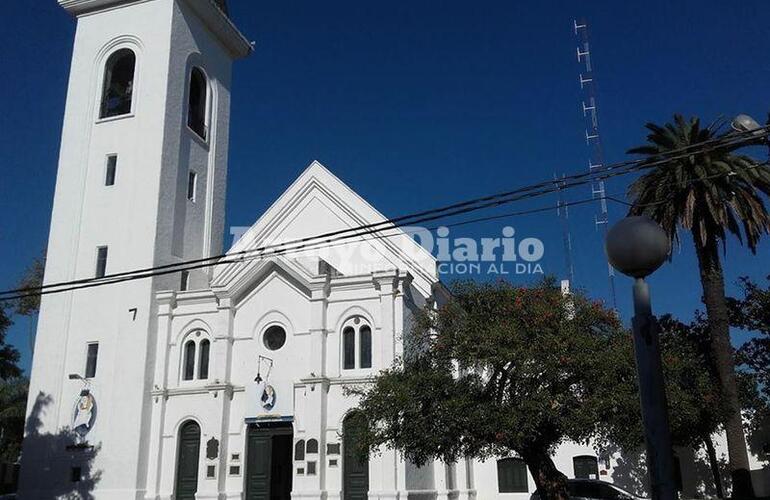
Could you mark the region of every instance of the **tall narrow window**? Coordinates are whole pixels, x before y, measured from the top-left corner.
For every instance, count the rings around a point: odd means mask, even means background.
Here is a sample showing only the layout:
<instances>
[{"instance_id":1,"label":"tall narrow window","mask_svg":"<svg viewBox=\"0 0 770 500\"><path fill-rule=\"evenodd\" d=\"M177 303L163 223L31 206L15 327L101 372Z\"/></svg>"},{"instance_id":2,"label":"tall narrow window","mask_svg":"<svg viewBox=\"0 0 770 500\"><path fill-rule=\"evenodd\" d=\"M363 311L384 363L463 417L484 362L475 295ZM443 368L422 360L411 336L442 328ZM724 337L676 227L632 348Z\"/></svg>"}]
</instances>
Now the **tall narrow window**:
<instances>
[{"instance_id":1,"label":"tall narrow window","mask_svg":"<svg viewBox=\"0 0 770 500\"><path fill-rule=\"evenodd\" d=\"M105 178L105 186L111 186L115 184L116 173L117 163L117 155L107 155L107 160Z\"/></svg>"},{"instance_id":2,"label":"tall narrow window","mask_svg":"<svg viewBox=\"0 0 770 500\"><path fill-rule=\"evenodd\" d=\"M195 368L195 356L196 346L194 340L190 340L185 344L184 351L184 365L183 380L191 380L194 378Z\"/></svg>"},{"instance_id":3,"label":"tall narrow window","mask_svg":"<svg viewBox=\"0 0 770 500\"><path fill-rule=\"evenodd\" d=\"M131 113L136 59L134 52L129 49L119 49L108 58L105 69L100 114L100 118L105 118L127 114Z\"/></svg>"},{"instance_id":4,"label":"tall narrow window","mask_svg":"<svg viewBox=\"0 0 770 500\"><path fill-rule=\"evenodd\" d=\"M371 328L367 325L363 325L360 329L359 333L360 337L359 341L360 351L360 368L371 368L372 364L372 341Z\"/></svg>"},{"instance_id":5,"label":"tall narrow window","mask_svg":"<svg viewBox=\"0 0 770 500\"><path fill-rule=\"evenodd\" d=\"M97 254L96 267L95 274L96 278L103 278L106 274L106 270L108 251L108 246L101 246L97 248Z\"/></svg>"},{"instance_id":6,"label":"tall narrow window","mask_svg":"<svg viewBox=\"0 0 770 500\"><path fill-rule=\"evenodd\" d=\"M372 353L372 342L373 342L371 326L360 316L354 316L349 319L343 324L342 339L342 347L343 369L347 370L356 369L371 369L373 364Z\"/></svg>"},{"instance_id":7,"label":"tall narrow window","mask_svg":"<svg viewBox=\"0 0 770 500\"><path fill-rule=\"evenodd\" d=\"M187 291L189 288L189 280L190 276L188 270L184 270L179 274L181 274L180 279L180 291Z\"/></svg>"},{"instance_id":8,"label":"tall narrow window","mask_svg":"<svg viewBox=\"0 0 770 500\"><path fill-rule=\"evenodd\" d=\"M197 180L197 173L190 171L188 175L187 195L187 199L194 202L196 198Z\"/></svg>"},{"instance_id":9,"label":"tall narrow window","mask_svg":"<svg viewBox=\"0 0 770 500\"><path fill-rule=\"evenodd\" d=\"M188 100L188 126L200 137L206 141L207 136L206 118L207 106L207 98L208 88L206 76L200 68L194 67L191 72L189 93Z\"/></svg>"},{"instance_id":10,"label":"tall narrow window","mask_svg":"<svg viewBox=\"0 0 770 500\"><path fill-rule=\"evenodd\" d=\"M87 355L85 373L85 378L94 378L96 374L98 353L98 343L89 343L87 346Z\"/></svg>"},{"instance_id":11,"label":"tall narrow window","mask_svg":"<svg viewBox=\"0 0 770 500\"><path fill-rule=\"evenodd\" d=\"M203 380L208 378L209 365L209 356L210 344L209 340L205 339L200 342L199 349L198 379Z\"/></svg>"},{"instance_id":12,"label":"tall narrow window","mask_svg":"<svg viewBox=\"0 0 770 500\"><path fill-rule=\"evenodd\" d=\"M343 331L343 338L344 364L343 362L344 369L355 369L355 331L353 327L346 327Z\"/></svg>"}]
</instances>

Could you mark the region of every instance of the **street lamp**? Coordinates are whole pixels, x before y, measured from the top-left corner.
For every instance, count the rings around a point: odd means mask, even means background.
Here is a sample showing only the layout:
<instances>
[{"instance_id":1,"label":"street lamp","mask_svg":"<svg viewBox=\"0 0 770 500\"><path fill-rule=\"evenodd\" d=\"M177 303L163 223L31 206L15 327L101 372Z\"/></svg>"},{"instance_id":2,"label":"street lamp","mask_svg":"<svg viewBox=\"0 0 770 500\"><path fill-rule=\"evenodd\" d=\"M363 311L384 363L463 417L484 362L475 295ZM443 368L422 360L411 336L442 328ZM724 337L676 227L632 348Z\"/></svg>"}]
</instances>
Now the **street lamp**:
<instances>
[{"instance_id":1,"label":"street lamp","mask_svg":"<svg viewBox=\"0 0 770 500\"><path fill-rule=\"evenodd\" d=\"M752 117L746 114L739 114L732 120L731 124L731 128L737 132L749 132L760 129L762 128L760 124Z\"/></svg>"},{"instance_id":2,"label":"street lamp","mask_svg":"<svg viewBox=\"0 0 770 500\"><path fill-rule=\"evenodd\" d=\"M763 145L767 146L770 154L770 139L768 136L768 128L761 126L752 116L745 114L738 114L731 122L731 128L738 133L748 133L757 138L757 145Z\"/></svg>"},{"instance_id":3,"label":"street lamp","mask_svg":"<svg viewBox=\"0 0 770 500\"><path fill-rule=\"evenodd\" d=\"M678 498L674 471L673 456L660 351L658 324L652 313L649 288L644 278L651 274L663 264L670 252L670 241L662 228L647 216L626 217L613 226L607 234L606 249L609 260L615 269L635 279L633 287L634 308L633 327L634 345L646 446L652 498L656 500L674 500Z\"/></svg>"}]
</instances>

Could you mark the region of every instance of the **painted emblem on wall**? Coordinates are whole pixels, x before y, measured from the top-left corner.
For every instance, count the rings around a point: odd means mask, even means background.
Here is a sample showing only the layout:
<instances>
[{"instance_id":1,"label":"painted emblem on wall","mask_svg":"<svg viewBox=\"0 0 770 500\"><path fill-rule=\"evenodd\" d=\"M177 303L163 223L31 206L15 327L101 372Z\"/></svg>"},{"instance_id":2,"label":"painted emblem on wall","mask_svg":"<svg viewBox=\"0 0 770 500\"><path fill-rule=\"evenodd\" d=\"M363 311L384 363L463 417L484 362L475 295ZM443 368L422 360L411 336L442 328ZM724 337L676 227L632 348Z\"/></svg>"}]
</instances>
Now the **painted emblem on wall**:
<instances>
[{"instance_id":1,"label":"painted emblem on wall","mask_svg":"<svg viewBox=\"0 0 770 500\"><path fill-rule=\"evenodd\" d=\"M256 385L256 392L257 400L264 409L269 411L272 410L275 405L276 399L276 391L268 382L272 369L273 363L273 359L258 355L257 375L255 379ZM261 364L263 360L270 364L264 380L261 375Z\"/></svg>"},{"instance_id":2,"label":"painted emblem on wall","mask_svg":"<svg viewBox=\"0 0 770 500\"><path fill-rule=\"evenodd\" d=\"M88 389L82 389L77 399L75 405L73 412L72 426L72 430L81 437L85 437L94 426L97 414L97 407L95 398Z\"/></svg>"},{"instance_id":3,"label":"painted emblem on wall","mask_svg":"<svg viewBox=\"0 0 770 500\"><path fill-rule=\"evenodd\" d=\"M266 410L270 410L274 407L276 394L274 388L270 385L266 385L260 399L262 405Z\"/></svg>"},{"instance_id":4,"label":"painted emblem on wall","mask_svg":"<svg viewBox=\"0 0 770 500\"><path fill-rule=\"evenodd\" d=\"M275 390L273 386L269 385L264 381L261 380L257 382L256 389L257 399L262 407L266 410L272 410L275 405L276 398L276 394Z\"/></svg>"}]
</instances>

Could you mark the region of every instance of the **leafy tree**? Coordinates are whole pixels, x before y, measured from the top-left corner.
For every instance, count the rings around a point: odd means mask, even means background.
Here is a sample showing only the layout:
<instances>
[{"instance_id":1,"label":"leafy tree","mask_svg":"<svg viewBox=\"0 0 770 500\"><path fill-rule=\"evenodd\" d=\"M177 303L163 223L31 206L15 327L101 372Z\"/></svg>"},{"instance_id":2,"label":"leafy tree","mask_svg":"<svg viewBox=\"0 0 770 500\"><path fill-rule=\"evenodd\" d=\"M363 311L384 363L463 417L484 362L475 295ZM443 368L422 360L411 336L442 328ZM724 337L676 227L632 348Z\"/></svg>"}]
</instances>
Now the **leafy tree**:
<instances>
[{"instance_id":1,"label":"leafy tree","mask_svg":"<svg viewBox=\"0 0 770 500\"><path fill-rule=\"evenodd\" d=\"M759 336L746 342L738 351L737 356L738 363L755 374L766 403L770 404L770 276L767 276L768 288L763 288L746 277L741 278L741 283L743 298L739 299L730 299L731 323L735 326L749 331L756 332Z\"/></svg>"},{"instance_id":2,"label":"leafy tree","mask_svg":"<svg viewBox=\"0 0 770 500\"><path fill-rule=\"evenodd\" d=\"M0 301L0 380L6 380L6 379L19 376L22 373L17 365L20 357L19 352L13 347L5 343L6 339L7 331L12 324L6 305Z\"/></svg>"},{"instance_id":3,"label":"leafy tree","mask_svg":"<svg viewBox=\"0 0 770 500\"><path fill-rule=\"evenodd\" d=\"M28 386L28 381L23 378L15 378L0 381L0 462L13 463L17 460L21 451L21 444L24 428Z\"/></svg>"},{"instance_id":4,"label":"leafy tree","mask_svg":"<svg viewBox=\"0 0 770 500\"><path fill-rule=\"evenodd\" d=\"M691 324L682 323L669 314L660 318L660 346L665 381L672 441L675 445L696 448L705 448L713 476L715 489L719 498L724 498L724 494L716 452L711 436L718 431L727 411L720 396L717 375L710 359L707 323L699 313ZM605 420L603 430L604 446L616 445L626 450L636 450L644 443L637 378L632 376L633 364L633 346L628 342L624 342L613 350L623 353L627 361L614 364L615 375L610 378L618 380L614 387L607 387L623 396L607 400L610 407L606 411L611 417Z\"/></svg>"},{"instance_id":5,"label":"leafy tree","mask_svg":"<svg viewBox=\"0 0 770 500\"><path fill-rule=\"evenodd\" d=\"M767 447L770 442L770 276L767 276L768 285L764 288L746 277L740 279L743 297L739 299L729 299L731 315L731 325L756 333L758 336L750 340L738 349L737 360L744 371L741 375L742 402L744 400L744 413L748 418L748 436L750 449L757 455L767 454Z\"/></svg>"},{"instance_id":6,"label":"leafy tree","mask_svg":"<svg viewBox=\"0 0 770 500\"><path fill-rule=\"evenodd\" d=\"M419 465L435 458L450 463L464 457L484 458L518 455L524 460L544 499L564 499L568 497L565 476L557 470L551 458L554 448L566 440L584 442L594 436L603 414L606 384L596 383L609 372L608 365L616 361L609 349L614 345L613 338L623 334L621 325L613 312L580 293L565 296L551 279L530 287L518 287L502 282L492 284L460 283L453 286L453 299L435 310L428 308L416 313L412 335L405 339L406 357L380 374L372 385L349 388L348 392L360 396L359 408L365 424L359 444L361 453L375 452L381 446L400 449L409 460Z\"/></svg>"},{"instance_id":7,"label":"leafy tree","mask_svg":"<svg viewBox=\"0 0 770 500\"><path fill-rule=\"evenodd\" d=\"M17 289L31 288L35 288L39 287L43 284L43 280L46 260L44 255L33 260L33 261L26 270L22 278L17 285ZM14 313L24 316L31 316L38 313L40 306L40 295L29 294L16 300L14 304Z\"/></svg>"},{"instance_id":8,"label":"leafy tree","mask_svg":"<svg viewBox=\"0 0 770 500\"><path fill-rule=\"evenodd\" d=\"M735 494L742 497L753 496L745 436L743 431L735 369L734 351L730 342L728 315L719 249L724 245L728 234L734 235L754 253L761 235L770 231L770 218L762 197L770 193L770 170L749 157L735 153L738 146L719 146L668 161L651 169L630 186L629 195L634 204L630 210L631 215L647 214L659 223L673 241L678 241L677 229L681 226L691 233L698 261L710 335L710 345L722 396L727 404L728 413L724 422ZM667 153L715 139L722 135L717 126L702 127L698 118L686 120L680 115L674 115L674 122L661 126L648 122L647 144L630 150L629 153L645 155L656 160Z\"/></svg>"},{"instance_id":9,"label":"leafy tree","mask_svg":"<svg viewBox=\"0 0 770 500\"><path fill-rule=\"evenodd\" d=\"M18 458L21 448L21 442L23 438L28 385L28 381L21 376L21 371L17 364L20 356L16 349L5 344L5 336L7 329L11 326L10 313L26 316L33 316L37 314L40 304L40 297L36 295L21 298L12 302L0 302L0 461L9 462L15 462ZM24 275L17 285L17 288L26 288L37 287L42 284L45 261L45 257L39 257L27 268Z\"/></svg>"}]
</instances>

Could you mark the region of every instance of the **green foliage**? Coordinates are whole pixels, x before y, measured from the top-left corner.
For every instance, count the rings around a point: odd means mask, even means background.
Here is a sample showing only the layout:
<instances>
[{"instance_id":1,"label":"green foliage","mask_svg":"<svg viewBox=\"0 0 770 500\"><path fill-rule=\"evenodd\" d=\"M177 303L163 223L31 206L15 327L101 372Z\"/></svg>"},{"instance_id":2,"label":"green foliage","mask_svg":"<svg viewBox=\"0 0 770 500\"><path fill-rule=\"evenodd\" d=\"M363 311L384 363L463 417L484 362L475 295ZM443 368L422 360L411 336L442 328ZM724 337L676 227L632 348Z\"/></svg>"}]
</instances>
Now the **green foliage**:
<instances>
[{"instance_id":1,"label":"green foliage","mask_svg":"<svg viewBox=\"0 0 770 500\"><path fill-rule=\"evenodd\" d=\"M746 277L741 279L743 298L739 299L730 299L728 303L730 309L732 325L755 333L759 336L748 341L737 352L737 362L752 373L756 378L766 405L770 405L770 276L767 276L768 285L765 289Z\"/></svg>"},{"instance_id":2,"label":"green foliage","mask_svg":"<svg viewBox=\"0 0 770 500\"><path fill-rule=\"evenodd\" d=\"M45 264L45 257L44 255L35 259L25 271L24 275L17 285L17 289L34 288L40 287L43 283ZM39 311L40 303L40 295L27 295L16 300L14 304L14 313L24 316L30 316L35 314Z\"/></svg>"},{"instance_id":3,"label":"green foliage","mask_svg":"<svg viewBox=\"0 0 770 500\"><path fill-rule=\"evenodd\" d=\"M617 359L610 351L624 332L613 311L579 293L565 296L552 280L546 280L530 288L519 287L503 282L488 284L461 282L453 287L453 299L436 310L426 309L416 315L405 359L380 374L373 385L347 390L361 397L359 408L369 424L361 440L362 450L375 452L381 446L400 449L408 459L419 465L433 458L451 462L463 457L489 458L517 454L525 460L540 488L550 479L556 490L564 486L548 455L564 440L583 442L594 436L604 415L608 366Z\"/></svg>"},{"instance_id":4,"label":"green foliage","mask_svg":"<svg viewBox=\"0 0 770 500\"><path fill-rule=\"evenodd\" d=\"M20 357L19 352L11 346L6 344L6 339L7 331L12 324L9 314L4 303L0 302L0 380L6 380L6 379L19 376L21 372L17 364Z\"/></svg>"},{"instance_id":5,"label":"green foliage","mask_svg":"<svg viewBox=\"0 0 770 500\"><path fill-rule=\"evenodd\" d=\"M23 436L28 386L28 381L23 378L15 378L0 381L0 463L12 463L16 462L21 451L21 444Z\"/></svg>"},{"instance_id":6,"label":"green foliage","mask_svg":"<svg viewBox=\"0 0 770 500\"><path fill-rule=\"evenodd\" d=\"M646 145L632 149L628 153L646 155L648 162L657 161L663 156L670 159L649 169L629 187L629 197L633 203L629 215L648 215L661 225L672 241L678 241L678 228L683 227L690 232L695 246L709 327L710 348L722 396L728 409L723 422L726 434L735 496L753 496L735 368L734 354L730 341L727 306L719 247L720 242L725 249L726 235L733 234L754 253L761 236L770 232L770 218L763 199L770 194L770 168L744 155L737 154L738 145L724 146L714 142L726 136L715 123L703 129L697 117L686 120L680 115L674 115L674 121L661 126L651 123L645 125L649 132ZM683 148L690 148L691 154L682 155ZM702 147L706 141L712 141L710 147Z\"/></svg>"},{"instance_id":7,"label":"green foliage","mask_svg":"<svg viewBox=\"0 0 770 500\"><path fill-rule=\"evenodd\" d=\"M689 324L682 323L670 315L665 315L659 321L661 355L664 373L672 439L675 445L699 448L709 436L718 430L726 411L719 393L717 376L710 359L708 341L708 326L702 315L696 315L696 319ZM614 364L617 382L614 387L615 394L608 402L606 425L602 426L603 445L613 444L630 451L637 449L644 443L637 379L632 374L634 367L627 361ZM617 352L627 360L633 360L633 346L628 343L616 347Z\"/></svg>"},{"instance_id":8,"label":"green foliage","mask_svg":"<svg viewBox=\"0 0 770 500\"><path fill-rule=\"evenodd\" d=\"M753 252L761 235L770 231L770 218L761 195L770 195L770 169L747 156L734 153L738 146L724 146L676 159L651 169L629 186L629 197L635 204L630 210L631 215L647 214L661 225L673 241L678 241L677 226L690 230L701 246L707 246L713 240L724 240L727 231L746 243ZM647 144L631 149L629 153L649 156L652 161L672 151L722 137L717 126L701 127L698 117L685 120L681 115L674 115L674 122L660 126L653 123L645 124L648 131Z\"/></svg>"}]
</instances>

